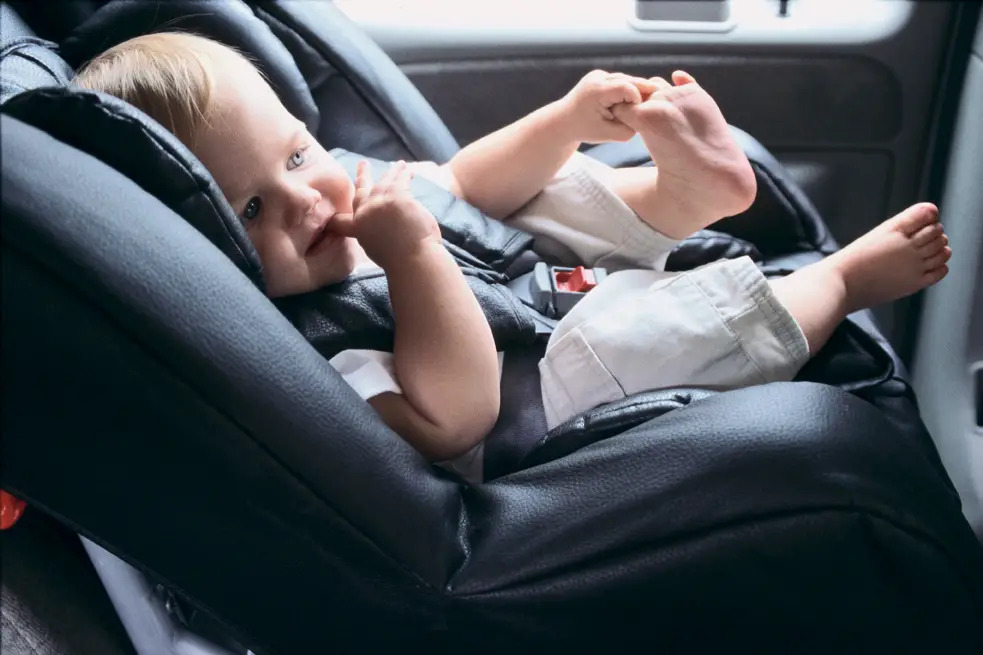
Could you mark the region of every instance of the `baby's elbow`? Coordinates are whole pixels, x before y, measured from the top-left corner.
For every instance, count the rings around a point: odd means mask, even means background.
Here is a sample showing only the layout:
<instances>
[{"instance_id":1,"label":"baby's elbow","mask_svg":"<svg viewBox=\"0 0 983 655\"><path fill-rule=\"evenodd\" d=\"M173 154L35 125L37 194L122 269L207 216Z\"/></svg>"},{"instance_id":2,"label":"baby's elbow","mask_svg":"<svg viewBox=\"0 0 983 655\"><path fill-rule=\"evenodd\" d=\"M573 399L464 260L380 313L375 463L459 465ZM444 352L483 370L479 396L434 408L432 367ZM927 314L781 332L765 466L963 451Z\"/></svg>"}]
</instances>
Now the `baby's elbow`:
<instances>
[{"instance_id":1,"label":"baby's elbow","mask_svg":"<svg viewBox=\"0 0 983 655\"><path fill-rule=\"evenodd\" d=\"M496 424L499 415L500 407L500 400L497 393L493 400L489 400L480 411L476 412L476 416L472 423L468 436L471 445L468 449L486 438Z\"/></svg>"},{"instance_id":2,"label":"baby's elbow","mask_svg":"<svg viewBox=\"0 0 983 655\"><path fill-rule=\"evenodd\" d=\"M444 457L448 459L459 456L469 451L483 441L491 431L497 421L500 407L500 400L497 394L492 398L487 398L477 406L472 406L468 411L460 413L456 419L443 427L444 437L440 440L448 446Z\"/></svg>"}]
</instances>

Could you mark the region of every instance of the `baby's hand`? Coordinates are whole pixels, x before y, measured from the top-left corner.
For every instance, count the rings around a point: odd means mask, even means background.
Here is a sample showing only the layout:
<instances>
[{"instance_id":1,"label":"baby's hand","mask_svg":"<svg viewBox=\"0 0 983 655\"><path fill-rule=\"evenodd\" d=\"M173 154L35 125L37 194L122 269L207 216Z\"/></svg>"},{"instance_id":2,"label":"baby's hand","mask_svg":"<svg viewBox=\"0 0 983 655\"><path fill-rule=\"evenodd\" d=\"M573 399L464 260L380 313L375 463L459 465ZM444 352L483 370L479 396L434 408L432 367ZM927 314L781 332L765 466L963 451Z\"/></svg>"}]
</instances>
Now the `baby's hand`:
<instances>
[{"instance_id":1,"label":"baby's hand","mask_svg":"<svg viewBox=\"0 0 983 655\"><path fill-rule=\"evenodd\" d=\"M560 101L572 123L575 137L582 142L595 143L610 141L626 141L635 134L635 130L618 120L612 112L612 107L623 104L639 104L656 90L655 84L648 79L630 76L620 73L610 73L600 70L594 70L583 77L571 91Z\"/></svg>"},{"instance_id":2,"label":"baby's hand","mask_svg":"<svg viewBox=\"0 0 983 655\"><path fill-rule=\"evenodd\" d=\"M353 204L353 215L340 215L335 218L336 228L339 233L355 238L373 261L387 271L400 262L420 251L427 243L441 243L441 234L435 218L410 192L410 184L413 174L402 160L397 162L373 185L370 165L365 161L360 161L357 168Z\"/></svg>"}]
</instances>

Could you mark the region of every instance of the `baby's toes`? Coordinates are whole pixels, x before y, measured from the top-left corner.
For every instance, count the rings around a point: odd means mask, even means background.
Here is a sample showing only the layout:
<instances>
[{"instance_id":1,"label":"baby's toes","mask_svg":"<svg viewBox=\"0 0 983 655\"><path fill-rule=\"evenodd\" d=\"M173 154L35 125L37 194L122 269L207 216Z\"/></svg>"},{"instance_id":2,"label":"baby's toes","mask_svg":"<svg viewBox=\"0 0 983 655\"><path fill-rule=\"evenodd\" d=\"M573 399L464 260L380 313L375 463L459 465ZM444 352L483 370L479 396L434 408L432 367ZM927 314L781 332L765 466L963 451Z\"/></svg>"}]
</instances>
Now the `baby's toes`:
<instances>
[{"instance_id":1,"label":"baby's toes","mask_svg":"<svg viewBox=\"0 0 983 655\"><path fill-rule=\"evenodd\" d=\"M921 280L923 286L929 286L938 282L944 278L949 272L948 266L944 265L932 270L923 273Z\"/></svg>"},{"instance_id":2,"label":"baby's toes","mask_svg":"<svg viewBox=\"0 0 983 655\"><path fill-rule=\"evenodd\" d=\"M950 247L944 246L939 252L925 259L923 265L923 271L932 271L943 266L950 259L952 251Z\"/></svg>"},{"instance_id":3,"label":"baby's toes","mask_svg":"<svg viewBox=\"0 0 983 655\"><path fill-rule=\"evenodd\" d=\"M917 252L924 260L935 255L942 251L947 245L947 239L942 235L938 235L931 241L917 249Z\"/></svg>"},{"instance_id":4,"label":"baby's toes","mask_svg":"<svg viewBox=\"0 0 983 655\"><path fill-rule=\"evenodd\" d=\"M656 91L665 91L673 88L673 85L671 84L665 79L659 76L648 78L648 82L655 86Z\"/></svg>"},{"instance_id":5,"label":"baby's toes","mask_svg":"<svg viewBox=\"0 0 983 655\"><path fill-rule=\"evenodd\" d=\"M903 211L897 217L903 232L908 235L915 235L924 228L938 223L938 217L939 215L937 207L931 203L920 203L910 207Z\"/></svg>"},{"instance_id":6,"label":"baby's toes","mask_svg":"<svg viewBox=\"0 0 983 655\"><path fill-rule=\"evenodd\" d=\"M912 244L917 248L923 248L932 244L943 234L943 229L941 223L934 223L919 229L911 238Z\"/></svg>"}]
</instances>

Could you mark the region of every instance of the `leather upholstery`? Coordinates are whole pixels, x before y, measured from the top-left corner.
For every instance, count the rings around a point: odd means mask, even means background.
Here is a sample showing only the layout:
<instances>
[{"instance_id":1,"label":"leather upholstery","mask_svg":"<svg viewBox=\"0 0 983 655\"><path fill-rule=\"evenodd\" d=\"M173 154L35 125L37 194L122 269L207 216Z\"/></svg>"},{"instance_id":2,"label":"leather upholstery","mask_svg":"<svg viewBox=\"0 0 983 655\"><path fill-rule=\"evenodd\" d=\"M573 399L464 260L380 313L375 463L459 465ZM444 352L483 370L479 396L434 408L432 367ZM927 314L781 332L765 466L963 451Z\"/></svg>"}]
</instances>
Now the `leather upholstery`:
<instances>
[{"instance_id":1,"label":"leather upholstery","mask_svg":"<svg viewBox=\"0 0 983 655\"><path fill-rule=\"evenodd\" d=\"M202 233L260 288L265 290L259 258L240 221L205 168L176 137L135 107L107 94L64 87L49 87L18 95L4 106L4 112L42 128L48 133L97 157L137 183ZM65 115L71 115L75 120L65 121Z\"/></svg>"},{"instance_id":2,"label":"leather upholstery","mask_svg":"<svg viewBox=\"0 0 983 655\"><path fill-rule=\"evenodd\" d=\"M7 3L0 3L0 103L22 91L46 85L59 85L67 83L73 73L71 68L57 54L55 44L37 37L24 20Z\"/></svg>"},{"instance_id":3,"label":"leather upholstery","mask_svg":"<svg viewBox=\"0 0 983 655\"><path fill-rule=\"evenodd\" d=\"M683 389L645 394L586 413L551 432L512 434L502 420L488 446L499 475L482 486L466 487L438 472L387 428L232 260L192 225L205 211L199 203L180 221L182 207L94 143L66 144L60 135L25 123L4 106L0 122L2 157L2 361L4 381L0 472L4 487L66 522L218 618L251 650L275 653L350 652L620 650L643 643L651 651L839 652L853 648L891 652L980 652L983 611L983 556L923 424L901 367L863 314L842 328L793 383L764 385L725 394ZM252 9L228 2L231 19L273 64L286 62L277 84L303 108L302 80L318 103L314 67L290 33L355 45L336 56L359 58L359 40L336 36L347 23L306 24L310 3L263 3ZM776 274L818 257L833 245L788 181L761 155L772 204L758 206L782 233L761 241L739 216L730 224ZM425 134L433 115L388 95L378 111L344 129L381 159L396 151L435 153L446 138ZM389 85L354 63L334 69L354 78L350 87L384 94ZM526 368L536 355L527 351L504 371L528 397ZM68 42L80 54L85 29L127 31L99 13ZM534 412L513 396L502 403L506 417L534 426ZM269 29L251 22L263 14L283 24ZM316 106L315 122L342 109Z\"/></svg>"},{"instance_id":4,"label":"leather upholstery","mask_svg":"<svg viewBox=\"0 0 983 655\"><path fill-rule=\"evenodd\" d=\"M24 20L7 2L0 3L0 44L5 45L12 39L27 36L36 36L35 33Z\"/></svg>"}]
</instances>

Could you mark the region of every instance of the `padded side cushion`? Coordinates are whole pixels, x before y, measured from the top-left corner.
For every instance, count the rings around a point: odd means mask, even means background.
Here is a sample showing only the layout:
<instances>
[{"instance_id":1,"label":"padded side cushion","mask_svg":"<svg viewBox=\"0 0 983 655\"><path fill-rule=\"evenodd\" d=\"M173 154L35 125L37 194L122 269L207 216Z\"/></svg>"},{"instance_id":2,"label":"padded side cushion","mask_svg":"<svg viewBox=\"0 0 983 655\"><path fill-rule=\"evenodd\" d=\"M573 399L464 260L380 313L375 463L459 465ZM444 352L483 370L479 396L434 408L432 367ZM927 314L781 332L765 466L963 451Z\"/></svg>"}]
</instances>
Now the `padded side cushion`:
<instances>
[{"instance_id":1,"label":"padded side cushion","mask_svg":"<svg viewBox=\"0 0 983 655\"><path fill-rule=\"evenodd\" d=\"M703 229L681 241L670 253L665 264L665 271L679 271L690 270L699 266L721 259L734 259L744 256L750 257L754 261L759 263L762 259L762 255L754 244L734 236L708 229Z\"/></svg>"},{"instance_id":2,"label":"padded side cushion","mask_svg":"<svg viewBox=\"0 0 983 655\"><path fill-rule=\"evenodd\" d=\"M94 156L131 179L159 199L203 234L225 254L260 288L264 288L260 260L241 223L206 169L180 141L150 117L122 100L103 93L62 87L50 87L22 93L3 105L3 112L41 129L62 141ZM134 206L131 211L138 213L142 209Z\"/></svg>"},{"instance_id":3,"label":"padded side cushion","mask_svg":"<svg viewBox=\"0 0 983 655\"><path fill-rule=\"evenodd\" d=\"M67 84L73 75L72 68L56 53L55 44L36 37L24 35L13 38L8 41L5 33L0 51L0 102L4 102L18 93L43 86ZM2 18L6 18L9 10L4 10Z\"/></svg>"},{"instance_id":4,"label":"padded side cushion","mask_svg":"<svg viewBox=\"0 0 983 655\"><path fill-rule=\"evenodd\" d=\"M0 44L4 47L13 40L28 36L38 36L36 34L8 1L0 1Z\"/></svg>"}]
</instances>

